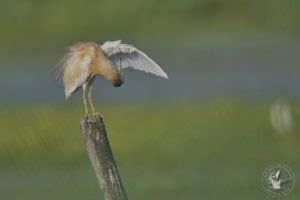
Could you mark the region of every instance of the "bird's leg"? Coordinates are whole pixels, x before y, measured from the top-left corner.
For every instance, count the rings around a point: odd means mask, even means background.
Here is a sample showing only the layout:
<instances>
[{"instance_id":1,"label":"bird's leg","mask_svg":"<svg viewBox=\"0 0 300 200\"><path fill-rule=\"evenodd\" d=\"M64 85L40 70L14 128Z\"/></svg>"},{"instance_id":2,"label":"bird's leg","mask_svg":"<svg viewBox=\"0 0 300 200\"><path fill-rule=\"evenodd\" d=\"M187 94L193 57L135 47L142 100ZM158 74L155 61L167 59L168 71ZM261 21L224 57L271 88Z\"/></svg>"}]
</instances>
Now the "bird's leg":
<instances>
[{"instance_id":1,"label":"bird's leg","mask_svg":"<svg viewBox=\"0 0 300 200\"><path fill-rule=\"evenodd\" d=\"M88 85L83 85L83 100L85 108L85 114L88 115L88 110L86 98L86 86Z\"/></svg>"},{"instance_id":2,"label":"bird's leg","mask_svg":"<svg viewBox=\"0 0 300 200\"><path fill-rule=\"evenodd\" d=\"M88 96L89 101L92 111L93 116L95 113L95 112L92 100L91 93L92 89L92 85L89 85L89 89Z\"/></svg>"},{"instance_id":3,"label":"bird's leg","mask_svg":"<svg viewBox=\"0 0 300 200\"><path fill-rule=\"evenodd\" d=\"M88 92L88 97L89 103L91 107L92 111L92 115L95 115L96 114L95 111L92 100L92 94L91 96L92 90L92 86L94 82L95 78L95 76L94 76L88 81L87 86L89 91Z\"/></svg>"}]
</instances>

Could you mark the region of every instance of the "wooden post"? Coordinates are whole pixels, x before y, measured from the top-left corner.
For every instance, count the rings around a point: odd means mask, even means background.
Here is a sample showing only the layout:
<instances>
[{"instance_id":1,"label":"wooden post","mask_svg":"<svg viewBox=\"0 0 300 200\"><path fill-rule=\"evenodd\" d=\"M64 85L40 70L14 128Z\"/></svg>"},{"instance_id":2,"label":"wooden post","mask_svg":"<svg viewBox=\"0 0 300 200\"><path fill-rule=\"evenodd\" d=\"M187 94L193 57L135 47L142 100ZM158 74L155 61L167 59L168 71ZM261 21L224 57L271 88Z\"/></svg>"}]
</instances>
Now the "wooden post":
<instances>
[{"instance_id":1,"label":"wooden post","mask_svg":"<svg viewBox=\"0 0 300 200\"><path fill-rule=\"evenodd\" d=\"M82 135L84 139L89 157L97 177L100 186L103 191L105 200L127 200L127 196L124 188L115 162L113 156L109 143L104 124L102 116L99 114L91 116L91 115L82 117L80 122Z\"/></svg>"}]
</instances>

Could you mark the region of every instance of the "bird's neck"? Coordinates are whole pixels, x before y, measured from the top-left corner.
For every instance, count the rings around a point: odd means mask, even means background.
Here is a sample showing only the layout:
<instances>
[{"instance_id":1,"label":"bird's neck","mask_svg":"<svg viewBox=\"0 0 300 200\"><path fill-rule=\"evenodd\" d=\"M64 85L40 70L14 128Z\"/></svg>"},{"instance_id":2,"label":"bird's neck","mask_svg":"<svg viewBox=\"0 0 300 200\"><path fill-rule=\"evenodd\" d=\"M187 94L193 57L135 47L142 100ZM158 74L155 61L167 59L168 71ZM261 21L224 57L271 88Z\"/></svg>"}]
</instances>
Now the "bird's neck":
<instances>
[{"instance_id":1,"label":"bird's neck","mask_svg":"<svg viewBox=\"0 0 300 200\"><path fill-rule=\"evenodd\" d=\"M115 66L103 55L99 55L99 56L95 61L92 71L93 71L94 75L101 75L106 79L112 81L114 81L113 80L115 76L116 66Z\"/></svg>"}]
</instances>

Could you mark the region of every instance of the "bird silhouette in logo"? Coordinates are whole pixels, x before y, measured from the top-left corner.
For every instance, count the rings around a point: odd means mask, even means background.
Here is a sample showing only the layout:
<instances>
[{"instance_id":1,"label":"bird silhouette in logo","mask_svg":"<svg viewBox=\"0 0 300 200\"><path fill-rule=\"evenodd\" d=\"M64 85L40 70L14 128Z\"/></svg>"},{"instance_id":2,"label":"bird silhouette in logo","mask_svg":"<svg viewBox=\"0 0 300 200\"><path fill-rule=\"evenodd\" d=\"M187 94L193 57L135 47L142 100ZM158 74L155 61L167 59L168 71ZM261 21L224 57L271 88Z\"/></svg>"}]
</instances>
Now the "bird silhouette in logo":
<instances>
[{"instance_id":1,"label":"bird silhouette in logo","mask_svg":"<svg viewBox=\"0 0 300 200\"><path fill-rule=\"evenodd\" d=\"M275 174L271 174L269 178L270 184L274 190L278 190L283 189L281 188L289 182L289 180L287 179L281 179L280 176L281 173L279 169Z\"/></svg>"},{"instance_id":2,"label":"bird silhouette in logo","mask_svg":"<svg viewBox=\"0 0 300 200\"><path fill-rule=\"evenodd\" d=\"M83 88L83 100L85 108L85 113L88 114L87 97L92 110L92 114L94 114L94 107L92 102L91 93L93 83L96 76L102 76L106 79L112 82L113 86L118 87L122 85L124 80L122 72L122 69L129 67L147 72L168 79L167 75L158 64L157 64L144 53L131 45L121 43L121 39L117 41L108 41L101 45L91 42L85 42L77 43L70 47L69 48L60 65L59 64L58 75L63 82L65 89L65 93L66 99L76 92L79 88ZM88 91L88 96L86 96L86 91Z\"/></svg>"}]
</instances>

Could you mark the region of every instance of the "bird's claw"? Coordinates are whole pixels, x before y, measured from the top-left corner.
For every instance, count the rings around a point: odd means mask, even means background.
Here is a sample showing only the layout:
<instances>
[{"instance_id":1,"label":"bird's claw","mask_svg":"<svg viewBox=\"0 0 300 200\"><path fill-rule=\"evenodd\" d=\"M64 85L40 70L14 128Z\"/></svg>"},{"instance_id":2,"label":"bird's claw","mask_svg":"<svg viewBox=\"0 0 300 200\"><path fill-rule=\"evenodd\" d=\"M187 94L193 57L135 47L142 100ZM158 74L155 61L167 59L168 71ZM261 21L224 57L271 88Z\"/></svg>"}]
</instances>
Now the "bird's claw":
<instances>
[{"instance_id":1,"label":"bird's claw","mask_svg":"<svg viewBox=\"0 0 300 200\"><path fill-rule=\"evenodd\" d=\"M88 113L84 115L83 118L85 118L87 121L92 122L98 122L100 119L100 121L103 120L103 116L99 113Z\"/></svg>"},{"instance_id":2,"label":"bird's claw","mask_svg":"<svg viewBox=\"0 0 300 200\"><path fill-rule=\"evenodd\" d=\"M99 117L103 119L103 117L100 113L96 112L91 115L94 117Z\"/></svg>"}]
</instances>

